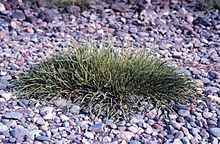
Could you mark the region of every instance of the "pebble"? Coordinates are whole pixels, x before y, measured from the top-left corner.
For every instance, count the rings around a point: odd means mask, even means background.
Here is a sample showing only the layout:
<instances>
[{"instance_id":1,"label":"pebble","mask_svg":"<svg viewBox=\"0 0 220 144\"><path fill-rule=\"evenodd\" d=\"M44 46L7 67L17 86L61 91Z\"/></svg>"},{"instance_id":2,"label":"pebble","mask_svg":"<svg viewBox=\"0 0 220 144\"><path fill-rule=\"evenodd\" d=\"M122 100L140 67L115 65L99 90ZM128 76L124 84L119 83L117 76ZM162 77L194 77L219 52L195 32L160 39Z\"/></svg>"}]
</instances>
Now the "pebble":
<instances>
[{"instance_id":1,"label":"pebble","mask_svg":"<svg viewBox=\"0 0 220 144\"><path fill-rule=\"evenodd\" d=\"M119 136L122 140L124 140L129 141L133 136L134 138L134 134L132 132L126 131L122 131Z\"/></svg>"},{"instance_id":2,"label":"pebble","mask_svg":"<svg viewBox=\"0 0 220 144\"><path fill-rule=\"evenodd\" d=\"M6 112L3 116L3 118L10 119L14 119L19 120L23 118L23 114L18 112Z\"/></svg>"},{"instance_id":3,"label":"pebble","mask_svg":"<svg viewBox=\"0 0 220 144\"><path fill-rule=\"evenodd\" d=\"M204 118L208 119L209 118L213 116L213 113L209 112L203 112L203 114L202 114Z\"/></svg>"},{"instance_id":4,"label":"pebble","mask_svg":"<svg viewBox=\"0 0 220 144\"><path fill-rule=\"evenodd\" d=\"M70 112L74 114L78 114L79 113L81 108L79 106L75 105L74 105L70 108Z\"/></svg>"},{"instance_id":5,"label":"pebble","mask_svg":"<svg viewBox=\"0 0 220 144\"><path fill-rule=\"evenodd\" d=\"M98 133L103 131L104 129L104 124L102 123L95 123L94 125L90 126L89 130L90 128L90 130Z\"/></svg>"},{"instance_id":6,"label":"pebble","mask_svg":"<svg viewBox=\"0 0 220 144\"><path fill-rule=\"evenodd\" d=\"M86 132L85 131L84 136L89 139L94 139L94 135L90 132Z\"/></svg>"},{"instance_id":7,"label":"pebble","mask_svg":"<svg viewBox=\"0 0 220 144\"><path fill-rule=\"evenodd\" d=\"M50 138L45 136L38 136L37 135L36 140L41 141L50 141Z\"/></svg>"},{"instance_id":8,"label":"pebble","mask_svg":"<svg viewBox=\"0 0 220 144\"><path fill-rule=\"evenodd\" d=\"M12 130L10 131L12 132L10 132L12 136L18 139L20 139L24 137L24 136L28 136L29 134L29 130L25 128L21 128L23 127L19 128L16 128Z\"/></svg>"},{"instance_id":9,"label":"pebble","mask_svg":"<svg viewBox=\"0 0 220 144\"><path fill-rule=\"evenodd\" d=\"M178 111L178 114L181 116L186 117L190 115L190 112L188 110L184 110L182 109Z\"/></svg>"},{"instance_id":10,"label":"pebble","mask_svg":"<svg viewBox=\"0 0 220 144\"><path fill-rule=\"evenodd\" d=\"M4 131L7 131L8 129L8 127L2 123L0 123L0 133Z\"/></svg>"},{"instance_id":11,"label":"pebble","mask_svg":"<svg viewBox=\"0 0 220 144\"><path fill-rule=\"evenodd\" d=\"M6 10L4 4L0 3L0 12L2 12Z\"/></svg>"},{"instance_id":12,"label":"pebble","mask_svg":"<svg viewBox=\"0 0 220 144\"><path fill-rule=\"evenodd\" d=\"M141 144L141 142L137 140L130 140L132 141L128 144Z\"/></svg>"},{"instance_id":13,"label":"pebble","mask_svg":"<svg viewBox=\"0 0 220 144\"><path fill-rule=\"evenodd\" d=\"M103 138L103 142L106 143L111 143L112 142L112 138L108 136L106 136Z\"/></svg>"},{"instance_id":14,"label":"pebble","mask_svg":"<svg viewBox=\"0 0 220 144\"><path fill-rule=\"evenodd\" d=\"M212 127L214 128L210 128L210 133L216 137L220 137L220 128L216 127Z\"/></svg>"}]
</instances>

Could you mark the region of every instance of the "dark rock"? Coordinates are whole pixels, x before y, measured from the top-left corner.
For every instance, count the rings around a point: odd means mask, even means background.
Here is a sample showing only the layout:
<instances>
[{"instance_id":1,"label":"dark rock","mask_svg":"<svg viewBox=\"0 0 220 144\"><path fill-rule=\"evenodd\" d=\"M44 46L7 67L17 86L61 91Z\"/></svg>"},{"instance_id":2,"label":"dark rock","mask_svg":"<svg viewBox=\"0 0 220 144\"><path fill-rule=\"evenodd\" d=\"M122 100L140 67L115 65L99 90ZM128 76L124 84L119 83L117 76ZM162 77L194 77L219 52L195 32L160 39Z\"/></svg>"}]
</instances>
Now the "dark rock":
<instances>
[{"instance_id":1,"label":"dark rock","mask_svg":"<svg viewBox=\"0 0 220 144\"><path fill-rule=\"evenodd\" d=\"M33 24L37 22L37 18L34 16L28 16L26 19L26 21L32 23Z\"/></svg>"},{"instance_id":2,"label":"dark rock","mask_svg":"<svg viewBox=\"0 0 220 144\"><path fill-rule=\"evenodd\" d=\"M38 17L47 22L51 22L55 20L56 20L57 17L56 17L59 13L57 10L53 9L46 9L43 11L41 11L39 15L38 16Z\"/></svg>"},{"instance_id":3,"label":"dark rock","mask_svg":"<svg viewBox=\"0 0 220 144\"><path fill-rule=\"evenodd\" d=\"M194 20L193 23L195 25L201 24L202 25L207 27L212 25L211 24L208 20L208 19L204 17L200 17L200 16Z\"/></svg>"},{"instance_id":4,"label":"dark rock","mask_svg":"<svg viewBox=\"0 0 220 144\"><path fill-rule=\"evenodd\" d=\"M23 21L24 19L25 21L25 17L26 18L24 13L20 10L17 10L13 12L12 17L12 18Z\"/></svg>"},{"instance_id":5,"label":"dark rock","mask_svg":"<svg viewBox=\"0 0 220 144\"><path fill-rule=\"evenodd\" d=\"M110 6L114 11L119 12L127 12L129 9L129 5L125 4L127 3L120 2L116 2L114 3Z\"/></svg>"},{"instance_id":6,"label":"dark rock","mask_svg":"<svg viewBox=\"0 0 220 144\"><path fill-rule=\"evenodd\" d=\"M79 16L81 10L80 7L72 5L71 6L67 6L66 8L66 12L72 14L76 15L74 16Z\"/></svg>"}]
</instances>

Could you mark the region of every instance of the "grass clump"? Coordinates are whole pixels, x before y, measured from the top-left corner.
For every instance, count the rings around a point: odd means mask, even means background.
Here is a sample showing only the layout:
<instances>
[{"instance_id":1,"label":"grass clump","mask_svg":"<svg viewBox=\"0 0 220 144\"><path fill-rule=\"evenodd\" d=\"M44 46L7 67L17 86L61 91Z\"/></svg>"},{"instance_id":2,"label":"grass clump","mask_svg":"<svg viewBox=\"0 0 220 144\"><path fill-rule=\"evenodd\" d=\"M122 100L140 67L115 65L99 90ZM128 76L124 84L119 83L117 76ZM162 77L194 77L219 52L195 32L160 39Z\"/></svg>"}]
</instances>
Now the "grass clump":
<instances>
[{"instance_id":1,"label":"grass clump","mask_svg":"<svg viewBox=\"0 0 220 144\"><path fill-rule=\"evenodd\" d=\"M20 74L18 78L13 81L18 96L45 100L53 100L59 97L64 97L71 100L75 103L78 103L82 108L85 107L92 113L98 116L102 115L113 118L117 118L122 117L126 118L128 114L132 114L140 105L142 101L146 101L150 97L152 101L165 108L170 108L172 101L182 103L193 100L197 94L194 86L190 79L186 75L179 73L177 69L158 59L151 56L149 53L132 50L128 50L129 48L118 50L116 51L112 43L108 41L108 44L101 44L100 49L94 44L81 45L75 42L69 50L55 55L50 58L45 60Z\"/></svg>"}]
</instances>

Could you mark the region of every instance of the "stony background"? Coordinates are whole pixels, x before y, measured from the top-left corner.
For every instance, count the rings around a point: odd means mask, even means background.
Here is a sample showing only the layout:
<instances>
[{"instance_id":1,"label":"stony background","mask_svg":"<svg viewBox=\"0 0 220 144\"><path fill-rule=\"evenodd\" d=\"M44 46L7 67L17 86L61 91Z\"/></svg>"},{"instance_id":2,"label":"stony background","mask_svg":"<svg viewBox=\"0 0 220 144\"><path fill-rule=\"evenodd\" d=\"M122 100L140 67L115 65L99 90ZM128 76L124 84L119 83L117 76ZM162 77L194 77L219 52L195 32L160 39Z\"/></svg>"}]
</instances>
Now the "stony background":
<instances>
[{"instance_id":1,"label":"stony background","mask_svg":"<svg viewBox=\"0 0 220 144\"><path fill-rule=\"evenodd\" d=\"M172 1L169 9L165 8L157 2L152 2L152 5L141 3L131 5L121 2L117 2L111 5L101 2L95 5L91 5L89 10L82 10L76 6L69 6L66 8L59 8L42 3L38 5L34 4L25 4L18 1L6 2L0 1L0 143L22 143L27 144L54 143L58 144L67 143L83 143L87 144L94 143L109 143L114 144L123 143L137 144L144 143L151 144L162 143L199 144L211 143L216 144L220 143L220 111L219 107L220 99L220 14L219 10L212 10L208 12L195 9L192 5L177 1ZM146 103L144 109L147 115L143 115L138 112L134 117L127 121L121 121L115 124L111 121L104 118L95 120L93 115L88 115L86 111L82 111L78 105L70 105L70 109L62 109L71 102L62 99L57 101L52 105L45 102L35 100L17 99L10 90L11 85L8 81L14 77L22 70L38 62L55 51L59 51L70 44L72 38L83 43L90 38L99 41L110 35L115 41L115 46L125 46L132 43L142 47L152 49L157 56L170 61L179 66L181 71L191 76L208 97L205 101L198 101L197 105L189 107L177 104L177 114L167 114L157 109L150 103Z\"/></svg>"}]
</instances>

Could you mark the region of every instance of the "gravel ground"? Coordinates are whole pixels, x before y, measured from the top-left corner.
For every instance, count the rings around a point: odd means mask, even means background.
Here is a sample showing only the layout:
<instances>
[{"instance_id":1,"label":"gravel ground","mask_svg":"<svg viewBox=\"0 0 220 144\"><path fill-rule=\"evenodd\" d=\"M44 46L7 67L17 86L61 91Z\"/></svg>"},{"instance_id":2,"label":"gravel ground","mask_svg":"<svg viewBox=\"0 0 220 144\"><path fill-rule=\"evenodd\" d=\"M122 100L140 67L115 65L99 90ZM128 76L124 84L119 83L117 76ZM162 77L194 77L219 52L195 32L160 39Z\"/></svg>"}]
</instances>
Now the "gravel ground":
<instances>
[{"instance_id":1,"label":"gravel ground","mask_svg":"<svg viewBox=\"0 0 220 144\"><path fill-rule=\"evenodd\" d=\"M143 143L150 144L163 143L192 144L220 143L220 108L219 110L220 96L220 12L217 10L212 10L208 12L199 11L190 5L185 3L173 2L169 10L161 8L156 2L151 5L140 3L130 5L120 2L111 5L104 3L94 5L88 10L80 11L80 8L76 6L69 6L64 9L53 6L47 6L43 1L38 5L26 5L22 3L13 3L0 1L0 143L22 143L27 144L54 143L58 144L67 143L79 143L90 144L108 143L115 144L122 143L139 144ZM198 101L196 105L189 107L182 105L176 105L178 110L177 114L168 114L159 110L150 103L146 103L146 116L138 112L129 120L115 123L105 118L95 120L93 115L88 115L86 111L82 111L78 105L70 105L70 102L63 99L57 100L53 105L35 100L17 99L10 90L11 85L8 81L25 68L38 62L55 51L62 51L64 47L68 46L72 38L82 43L89 39L93 39L100 41L106 36L111 36L115 41L115 46L124 46L132 43L145 48L153 49L155 54L165 60L169 60L180 67L180 70L193 77L195 81L202 89L207 96L206 101ZM64 109L67 104L70 108Z\"/></svg>"}]
</instances>

